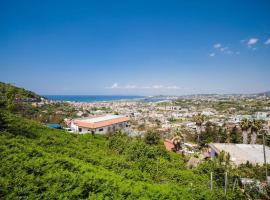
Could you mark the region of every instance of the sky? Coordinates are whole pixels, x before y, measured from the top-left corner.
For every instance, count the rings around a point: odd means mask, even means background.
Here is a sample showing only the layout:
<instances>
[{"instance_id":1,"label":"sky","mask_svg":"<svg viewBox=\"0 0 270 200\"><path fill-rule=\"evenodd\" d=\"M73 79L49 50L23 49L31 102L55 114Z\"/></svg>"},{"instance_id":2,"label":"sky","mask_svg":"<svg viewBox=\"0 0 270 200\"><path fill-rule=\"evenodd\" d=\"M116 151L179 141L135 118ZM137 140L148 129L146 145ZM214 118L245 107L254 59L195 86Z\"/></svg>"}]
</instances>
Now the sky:
<instances>
[{"instance_id":1,"label":"sky","mask_svg":"<svg viewBox=\"0 0 270 200\"><path fill-rule=\"evenodd\" d=\"M0 81L14 84L36 92L40 94L107 95L177 95L203 93L252 93L270 91L270 0L219 0L191 0L187 1L175 0L155 0L95 1L65 0L49 1L30 0L24 1L0 0Z\"/></svg>"}]
</instances>

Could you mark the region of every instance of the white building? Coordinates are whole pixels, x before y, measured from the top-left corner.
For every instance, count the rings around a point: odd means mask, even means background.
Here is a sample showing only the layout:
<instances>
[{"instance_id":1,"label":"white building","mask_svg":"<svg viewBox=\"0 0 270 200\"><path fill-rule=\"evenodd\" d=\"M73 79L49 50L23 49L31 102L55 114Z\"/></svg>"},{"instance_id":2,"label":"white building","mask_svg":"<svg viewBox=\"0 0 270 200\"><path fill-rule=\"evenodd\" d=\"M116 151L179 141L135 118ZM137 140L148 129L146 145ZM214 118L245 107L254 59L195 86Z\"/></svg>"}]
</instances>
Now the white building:
<instances>
[{"instance_id":1,"label":"white building","mask_svg":"<svg viewBox=\"0 0 270 200\"><path fill-rule=\"evenodd\" d=\"M221 143L212 143L208 145L210 147L211 151L211 156L212 158L219 154L223 151L230 154L230 158L231 162L235 165L243 164L247 162L247 161L252 164L257 164L262 165L264 164L263 145L255 144L241 144ZM270 148L267 146L265 146L266 154L266 159L267 163L270 163Z\"/></svg>"},{"instance_id":2,"label":"white building","mask_svg":"<svg viewBox=\"0 0 270 200\"><path fill-rule=\"evenodd\" d=\"M118 130L122 130L128 127L129 118L125 116L119 115L106 115L102 116L88 118L84 118L71 120L66 120L67 125L70 127L73 132L76 132L82 134L86 133L99 134L105 134L110 132L114 132Z\"/></svg>"}]
</instances>

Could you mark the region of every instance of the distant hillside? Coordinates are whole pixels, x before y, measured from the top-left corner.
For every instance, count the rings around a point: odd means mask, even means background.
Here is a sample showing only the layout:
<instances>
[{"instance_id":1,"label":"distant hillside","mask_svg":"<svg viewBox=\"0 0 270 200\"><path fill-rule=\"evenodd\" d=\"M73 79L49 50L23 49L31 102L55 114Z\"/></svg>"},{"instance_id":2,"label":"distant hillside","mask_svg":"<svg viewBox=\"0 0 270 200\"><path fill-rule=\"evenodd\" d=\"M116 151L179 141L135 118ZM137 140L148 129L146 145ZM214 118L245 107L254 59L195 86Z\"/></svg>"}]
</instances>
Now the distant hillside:
<instances>
[{"instance_id":1,"label":"distant hillside","mask_svg":"<svg viewBox=\"0 0 270 200\"><path fill-rule=\"evenodd\" d=\"M41 98L42 97L33 92L25 89L24 88L20 88L15 86L11 84L0 82L0 94L2 98L4 97L8 98L9 97L13 97L19 99L31 99L39 101Z\"/></svg>"}]
</instances>

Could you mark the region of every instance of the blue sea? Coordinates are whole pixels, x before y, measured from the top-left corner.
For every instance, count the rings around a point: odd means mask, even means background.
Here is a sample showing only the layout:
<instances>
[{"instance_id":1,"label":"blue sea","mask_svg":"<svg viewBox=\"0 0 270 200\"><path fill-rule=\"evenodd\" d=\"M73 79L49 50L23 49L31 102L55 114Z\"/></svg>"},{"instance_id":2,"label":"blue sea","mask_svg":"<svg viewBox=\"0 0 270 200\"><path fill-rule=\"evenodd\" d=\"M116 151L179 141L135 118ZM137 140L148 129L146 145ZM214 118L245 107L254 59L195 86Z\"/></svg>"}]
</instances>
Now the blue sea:
<instances>
[{"instance_id":1,"label":"blue sea","mask_svg":"<svg viewBox=\"0 0 270 200\"><path fill-rule=\"evenodd\" d=\"M64 101L81 102L95 102L110 101L129 100L142 100L146 97L142 96L130 96L112 95L42 95L46 98L50 100L60 101Z\"/></svg>"}]
</instances>

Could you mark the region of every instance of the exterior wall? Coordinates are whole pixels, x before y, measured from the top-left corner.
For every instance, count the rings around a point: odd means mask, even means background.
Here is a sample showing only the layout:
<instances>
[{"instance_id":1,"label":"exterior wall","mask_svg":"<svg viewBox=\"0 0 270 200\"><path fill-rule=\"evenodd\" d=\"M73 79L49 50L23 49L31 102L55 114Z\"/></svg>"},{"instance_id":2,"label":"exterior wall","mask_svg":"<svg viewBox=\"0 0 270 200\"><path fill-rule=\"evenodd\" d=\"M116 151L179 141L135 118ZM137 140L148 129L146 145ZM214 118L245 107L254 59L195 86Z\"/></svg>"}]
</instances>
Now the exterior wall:
<instances>
[{"instance_id":1,"label":"exterior wall","mask_svg":"<svg viewBox=\"0 0 270 200\"><path fill-rule=\"evenodd\" d=\"M211 151L210 154L211 158L214 158L216 155L217 154L215 150L211 147Z\"/></svg>"},{"instance_id":2,"label":"exterior wall","mask_svg":"<svg viewBox=\"0 0 270 200\"><path fill-rule=\"evenodd\" d=\"M124 122L115 124L108 126L98 128L94 129L87 128L81 127L79 127L72 122L70 127L72 131L73 131L80 134L91 133L92 133L92 130L94 134L106 134L110 132L114 132L118 130L123 130L127 127L128 123L129 122Z\"/></svg>"}]
</instances>

